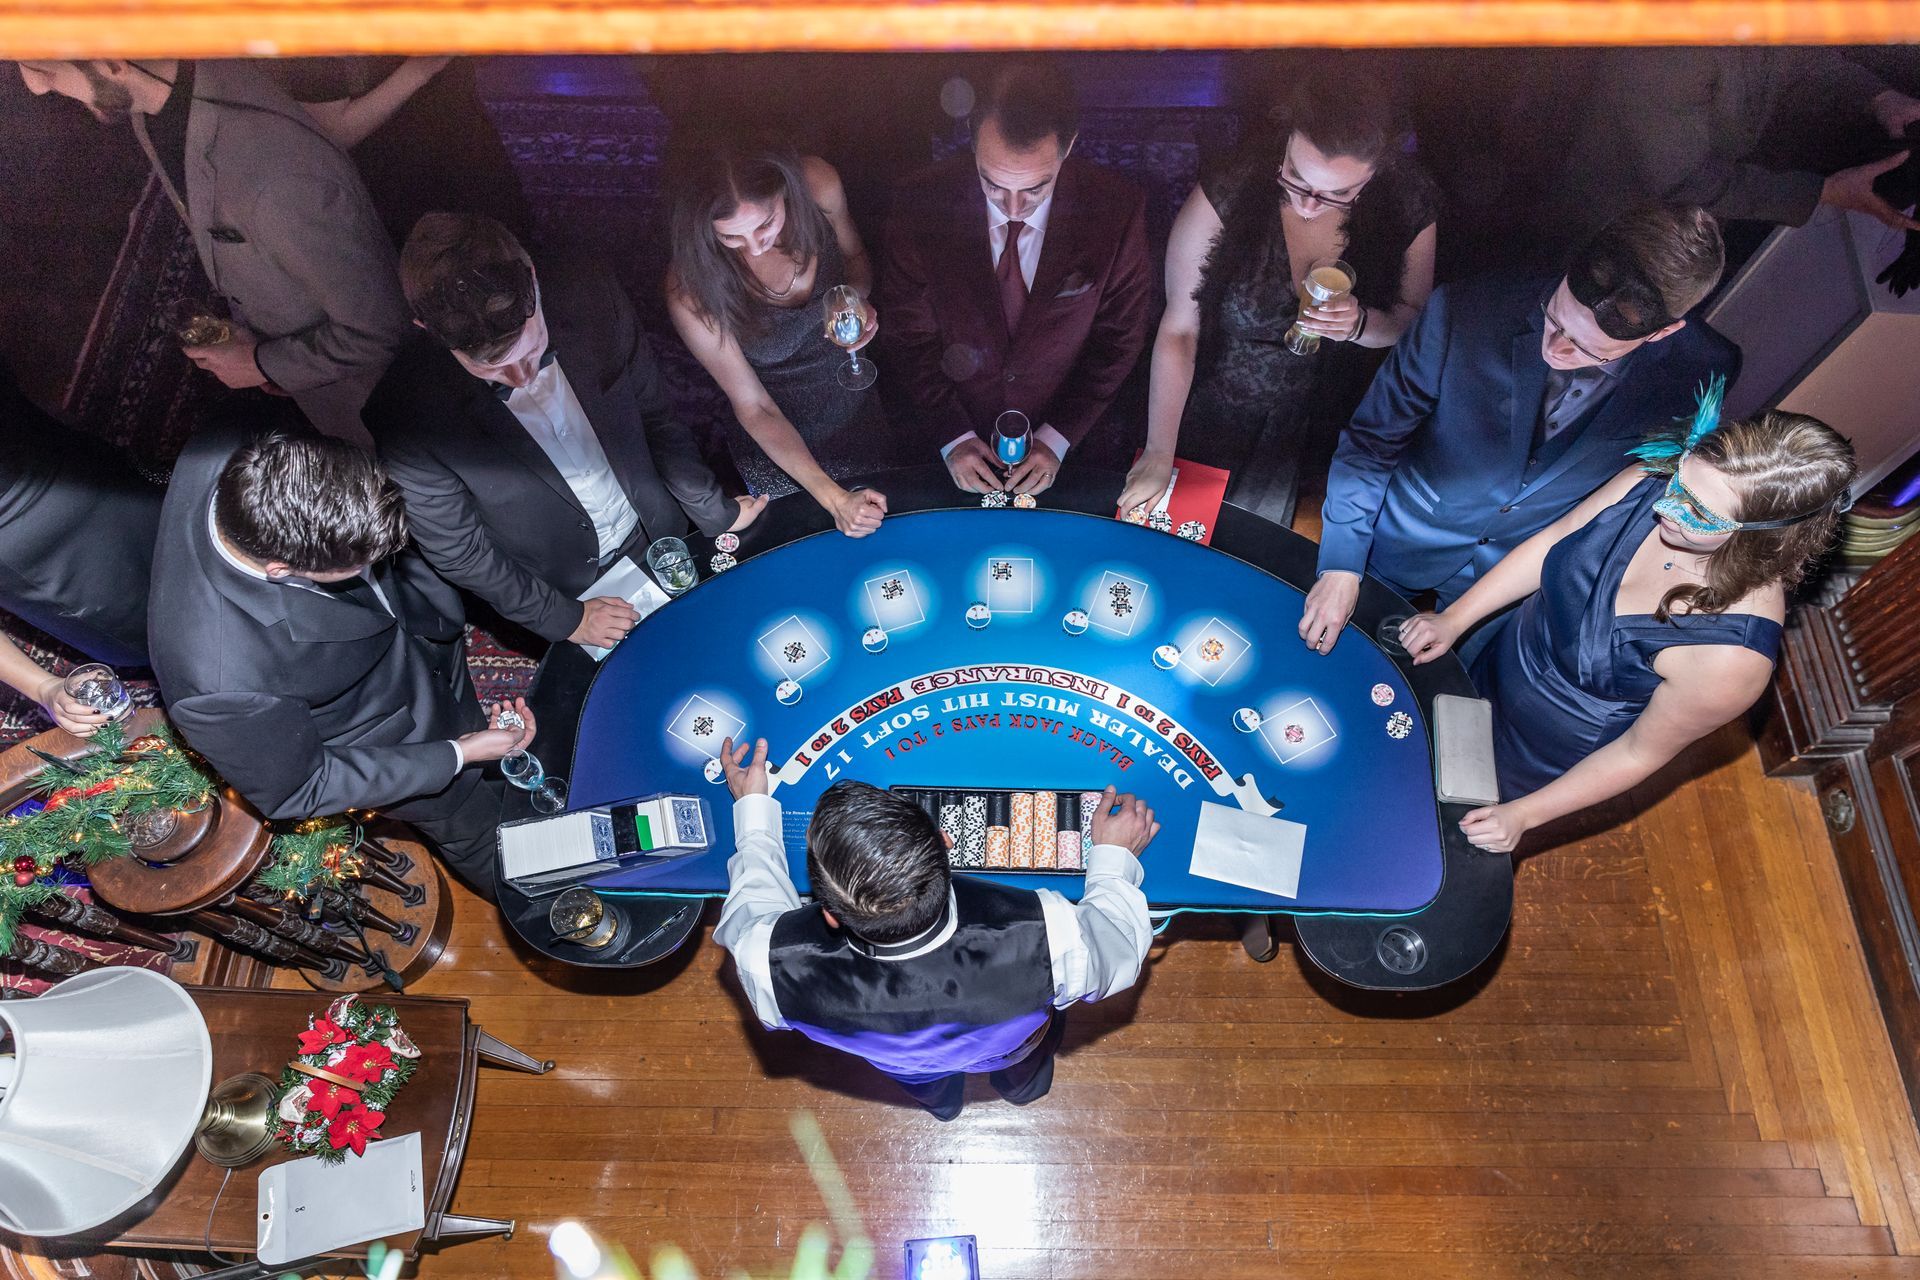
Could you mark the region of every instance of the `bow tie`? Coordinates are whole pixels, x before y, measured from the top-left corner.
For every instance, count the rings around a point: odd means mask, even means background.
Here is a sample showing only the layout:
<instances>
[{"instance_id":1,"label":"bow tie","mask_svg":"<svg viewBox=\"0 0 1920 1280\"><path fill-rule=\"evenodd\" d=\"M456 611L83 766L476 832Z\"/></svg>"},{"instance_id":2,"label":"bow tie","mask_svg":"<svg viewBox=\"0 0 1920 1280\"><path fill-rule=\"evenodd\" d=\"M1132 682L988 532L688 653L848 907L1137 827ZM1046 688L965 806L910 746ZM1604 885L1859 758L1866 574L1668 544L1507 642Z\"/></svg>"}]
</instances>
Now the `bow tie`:
<instances>
[{"instance_id":1,"label":"bow tie","mask_svg":"<svg viewBox=\"0 0 1920 1280\"><path fill-rule=\"evenodd\" d=\"M520 389L509 386L503 383L488 380L488 384L496 398L503 402L508 401L515 390ZM556 348L550 344L542 355L539 362L539 368L543 370L553 363L557 356Z\"/></svg>"}]
</instances>

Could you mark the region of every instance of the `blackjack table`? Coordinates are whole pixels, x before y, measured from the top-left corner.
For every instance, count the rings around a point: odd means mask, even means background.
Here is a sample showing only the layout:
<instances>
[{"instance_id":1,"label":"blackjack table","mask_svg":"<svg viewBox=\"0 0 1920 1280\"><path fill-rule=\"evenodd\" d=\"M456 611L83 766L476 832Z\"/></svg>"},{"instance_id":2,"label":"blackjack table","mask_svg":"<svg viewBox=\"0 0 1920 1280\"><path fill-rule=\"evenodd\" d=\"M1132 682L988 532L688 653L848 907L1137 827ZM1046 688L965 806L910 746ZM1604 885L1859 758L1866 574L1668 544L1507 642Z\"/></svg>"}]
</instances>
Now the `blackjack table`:
<instances>
[{"instance_id":1,"label":"blackjack table","mask_svg":"<svg viewBox=\"0 0 1920 1280\"><path fill-rule=\"evenodd\" d=\"M1475 693L1454 657L1416 667L1374 638L1383 620L1413 611L1397 594L1368 579L1354 617L1330 654L1310 652L1296 630L1316 559L1312 542L1228 503L1202 542L1112 518L1120 475L1072 469L1030 509L985 509L936 467L880 473L865 481L887 496L890 515L873 536L844 538L805 494L774 500L718 573L709 541L692 540L703 580L650 615L599 665L573 644L552 648L534 686L538 756L567 782L575 810L666 792L704 798L716 828L708 852L621 869L587 883L626 916L628 943L603 956L552 939L542 899L502 886L502 910L531 946L572 963L618 967L657 960L694 931L701 899L725 896L732 808L717 761L723 740L767 740L772 793L782 806L790 873L806 892L805 828L819 794L841 777L899 791L953 835L956 872L1078 896L1092 810L1106 785L1144 798L1162 827L1143 857L1143 892L1155 914L1289 915L1301 955L1342 982L1373 989L1430 989L1469 974L1495 950L1511 915L1511 858L1474 849L1456 828L1467 807L1437 800L1430 725L1434 697Z\"/></svg>"}]
</instances>

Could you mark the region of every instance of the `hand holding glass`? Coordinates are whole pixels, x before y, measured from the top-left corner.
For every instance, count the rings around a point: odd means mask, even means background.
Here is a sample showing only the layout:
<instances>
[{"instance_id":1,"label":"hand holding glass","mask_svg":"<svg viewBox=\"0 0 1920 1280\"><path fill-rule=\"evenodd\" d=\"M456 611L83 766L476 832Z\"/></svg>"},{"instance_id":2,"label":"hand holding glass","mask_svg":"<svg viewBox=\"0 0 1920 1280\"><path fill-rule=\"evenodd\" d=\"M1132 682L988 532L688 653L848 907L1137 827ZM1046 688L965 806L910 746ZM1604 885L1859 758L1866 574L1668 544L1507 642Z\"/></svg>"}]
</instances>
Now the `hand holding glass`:
<instances>
[{"instance_id":1,"label":"hand holding glass","mask_svg":"<svg viewBox=\"0 0 1920 1280\"><path fill-rule=\"evenodd\" d=\"M856 391L871 387L877 378L877 370L872 361L862 361L856 349L867 335L868 329L867 309L858 290L851 285L841 285L826 291L823 303L825 316L824 333L828 340L849 351L849 362L837 370L837 380L842 387Z\"/></svg>"},{"instance_id":2,"label":"hand holding glass","mask_svg":"<svg viewBox=\"0 0 1920 1280\"><path fill-rule=\"evenodd\" d=\"M128 692L111 667L101 663L87 663L73 668L65 678L64 687L66 693L77 702L106 714L110 720L118 721L131 714L134 708Z\"/></svg>"},{"instance_id":3,"label":"hand holding glass","mask_svg":"<svg viewBox=\"0 0 1920 1280\"><path fill-rule=\"evenodd\" d=\"M1003 465L1009 468L1019 465L1028 455L1031 431L1029 418L1021 410L1011 409L1003 412L996 418L994 444L996 456Z\"/></svg>"},{"instance_id":4,"label":"hand holding glass","mask_svg":"<svg viewBox=\"0 0 1920 1280\"><path fill-rule=\"evenodd\" d=\"M1299 284L1300 306L1303 311L1310 306L1325 306L1348 295L1355 285L1356 275L1352 267L1340 259L1321 259L1313 262ZM1283 337L1288 350L1297 355L1309 355L1317 350L1321 340L1320 335L1306 331L1297 319Z\"/></svg>"}]
</instances>

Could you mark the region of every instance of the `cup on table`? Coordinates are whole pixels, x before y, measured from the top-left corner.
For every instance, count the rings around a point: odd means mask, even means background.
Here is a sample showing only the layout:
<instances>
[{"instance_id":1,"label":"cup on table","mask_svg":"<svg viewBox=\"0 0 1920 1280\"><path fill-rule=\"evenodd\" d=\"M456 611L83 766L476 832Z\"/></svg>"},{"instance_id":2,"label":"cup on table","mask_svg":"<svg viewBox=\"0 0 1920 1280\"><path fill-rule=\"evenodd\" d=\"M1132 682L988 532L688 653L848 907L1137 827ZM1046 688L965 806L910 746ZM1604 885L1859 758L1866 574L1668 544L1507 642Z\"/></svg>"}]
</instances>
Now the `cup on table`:
<instances>
[{"instance_id":1,"label":"cup on table","mask_svg":"<svg viewBox=\"0 0 1920 1280\"><path fill-rule=\"evenodd\" d=\"M650 544L645 554L647 566L668 596L678 596L698 583L698 571L687 544L679 537L663 537Z\"/></svg>"},{"instance_id":2,"label":"cup on table","mask_svg":"<svg viewBox=\"0 0 1920 1280\"><path fill-rule=\"evenodd\" d=\"M522 748L509 753L500 760L501 772L510 785L528 792L531 806L535 811L544 814L555 814L565 810L568 793L564 779L547 776L538 757Z\"/></svg>"},{"instance_id":3,"label":"cup on table","mask_svg":"<svg viewBox=\"0 0 1920 1280\"><path fill-rule=\"evenodd\" d=\"M1343 298L1351 293L1357 278L1353 268L1341 259L1321 259L1313 262L1299 284L1300 306L1303 311L1309 306L1323 306ZM1316 351L1321 341L1320 335L1309 332L1297 321L1285 332L1284 341L1288 351L1298 355L1309 355Z\"/></svg>"},{"instance_id":4,"label":"cup on table","mask_svg":"<svg viewBox=\"0 0 1920 1280\"><path fill-rule=\"evenodd\" d=\"M73 668L65 678L64 689L69 696L86 706L105 713L113 721L122 720L134 710L130 695L111 667L102 663L87 663Z\"/></svg>"}]
</instances>

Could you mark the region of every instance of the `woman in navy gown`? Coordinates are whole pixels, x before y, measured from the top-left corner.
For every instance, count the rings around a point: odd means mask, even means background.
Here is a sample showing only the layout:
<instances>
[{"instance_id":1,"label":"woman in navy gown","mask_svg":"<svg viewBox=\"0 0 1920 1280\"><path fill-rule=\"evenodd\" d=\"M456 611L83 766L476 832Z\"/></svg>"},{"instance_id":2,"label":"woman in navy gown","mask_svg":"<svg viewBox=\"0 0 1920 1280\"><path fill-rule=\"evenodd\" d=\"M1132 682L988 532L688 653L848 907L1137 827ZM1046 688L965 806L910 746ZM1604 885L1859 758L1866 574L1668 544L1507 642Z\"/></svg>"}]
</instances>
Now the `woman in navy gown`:
<instances>
[{"instance_id":1,"label":"woman in navy gown","mask_svg":"<svg viewBox=\"0 0 1920 1280\"><path fill-rule=\"evenodd\" d=\"M1416 664L1440 657L1473 625L1519 600L1519 606L1499 620L1471 669L1476 684L1493 703L1495 755L1502 802L1470 812L1460 824L1475 846L1509 853L1528 829L1617 795L1651 775L1689 744L1744 712L1765 691L1778 652L1788 592L1831 541L1846 507L1856 465L1849 442L1813 418L1776 412L1716 427L1720 387L1714 386L1685 437L1655 442L1634 451L1648 461L1623 472L1565 517L1513 550L1450 608L1410 619L1401 635Z\"/></svg>"}]
</instances>

